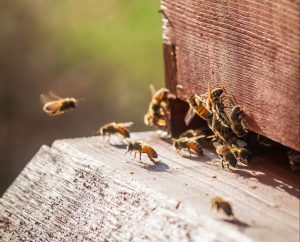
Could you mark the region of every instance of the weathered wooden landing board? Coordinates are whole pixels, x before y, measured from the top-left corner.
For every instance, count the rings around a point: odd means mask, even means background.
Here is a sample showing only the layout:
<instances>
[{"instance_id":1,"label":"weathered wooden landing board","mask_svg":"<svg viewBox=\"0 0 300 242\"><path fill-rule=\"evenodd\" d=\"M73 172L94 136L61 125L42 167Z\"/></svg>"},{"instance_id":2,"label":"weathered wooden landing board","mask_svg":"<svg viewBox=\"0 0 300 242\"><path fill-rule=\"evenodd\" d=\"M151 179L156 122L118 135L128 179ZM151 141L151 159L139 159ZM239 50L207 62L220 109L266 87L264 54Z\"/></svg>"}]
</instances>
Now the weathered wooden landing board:
<instances>
[{"instance_id":1,"label":"weathered wooden landing board","mask_svg":"<svg viewBox=\"0 0 300 242\"><path fill-rule=\"evenodd\" d=\"M247 120L247 126L250 130L270 138L294 149L300 151L300 59L300 0L239 0L233 1L213 0L209 1L197 0L161 0L161 8L164 12L163 25L164 49L166 80L167 86L183 100L195 93L201 94L206 93L209 82L212 88L224 83L230 95L234 95L238 103L244 107L248 115Z\"/></svg>"},{"instance_id":2,"label":"weathered wooden landing board","mask_svg":"<svg viewBox=\"0 0 300 242\"><path fill-rule=\"evenodd\" d=\"M141 163L135 161L128 155L124 156L125 150L115 137L111 142L113 146L99 137L59 140L50 147L43 146L28 164L0 200L0 241L154 241L281 241L299 241L299 184L297 180L297 174L271 164L267 164L258 159L249 167L230 172L222 169L215 154L209 150L204 150L204 155L200 157L190 157L176 154L170 144L158 138L155 132L133 133L133 139L142 139L153 145L159 154L160 164L154 165L143 155ZM211 198L219 194L231 202L238 221L235 225L224 221L222 215L211 214L209 207Z\"/></svg>"}]
</instances>

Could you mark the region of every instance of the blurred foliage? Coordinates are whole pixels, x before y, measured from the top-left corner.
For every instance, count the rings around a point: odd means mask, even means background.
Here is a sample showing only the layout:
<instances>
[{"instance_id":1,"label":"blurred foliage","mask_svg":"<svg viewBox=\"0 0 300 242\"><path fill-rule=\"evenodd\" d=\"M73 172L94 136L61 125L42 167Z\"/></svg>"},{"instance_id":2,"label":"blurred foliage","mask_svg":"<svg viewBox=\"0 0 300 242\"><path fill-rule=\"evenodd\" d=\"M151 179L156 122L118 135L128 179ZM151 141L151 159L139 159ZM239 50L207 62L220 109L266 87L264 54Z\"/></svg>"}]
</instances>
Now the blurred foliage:
<instances>
[{"instance_id":1,"label":"blurred foliage","mask_svg":"<svg viewBox=\"0 0 300 242\"><path fill-rule=\"evenodd\" d=\"M42 144L51 144L55 139L90 135L102 124L111 120L120 121L134 121L135 125L132 130L146 130L142 120L150 98L148 87L152 83L157 87L163 86L163 64L161 30L161 17L158 13L159 1L147 0L112 0L108 1L100 0L89 0L83 1L75 0L45 1L23 0L1 0L0 5L0 72L0 102L2 113L0 117L1 124L0 131L0 152L1 156L0 193L7 186L34 154ZM49 117L42 113L38 95L49 90L63 96L85 97L78 109L59 117Z\"/></svg>"}]
</instances>

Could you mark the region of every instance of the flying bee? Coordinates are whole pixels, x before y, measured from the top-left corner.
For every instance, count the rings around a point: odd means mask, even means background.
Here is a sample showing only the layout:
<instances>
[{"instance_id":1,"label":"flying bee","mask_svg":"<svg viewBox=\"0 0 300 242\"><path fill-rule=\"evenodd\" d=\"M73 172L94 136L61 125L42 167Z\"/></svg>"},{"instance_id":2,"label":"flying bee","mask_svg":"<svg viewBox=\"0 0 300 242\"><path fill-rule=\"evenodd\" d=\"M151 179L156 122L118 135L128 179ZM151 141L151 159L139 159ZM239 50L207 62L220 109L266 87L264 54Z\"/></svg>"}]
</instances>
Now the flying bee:
<instances>
[{"instance_id":1,"label":"flying bee","mask_svg":"<svg viewBox=\"0 0 300 242\"><path fill-rule=\"evenodd\" d=\"M240 106L237 105L232 108L232 109L230 117L231 124L231 128L234 133L239 137L241 137L245 136L248 132L244 126L242 122L246 115L244 111L242 110Z\"/></svg>"},{"instance_id":2,"label":"flying bee","mask_svg":"<svg viewBox=\"0 0 300 242\"><path fill-rule=\"evenodd\" d=\"M144 119L144 123L149 126L153 126L154 125L160 128L164 128L165 129L167 127L169 118L170 118L170 113L169 106L167 102L168 101L161 101L159 102L155 101L151 101L150 106L149 104L148 112L145 114Z\"/></svg>"},{"instance_id":3,"label":"flying bee","mask_svg":"<svg viewBox=\"0 0 300 242\"><path fill-rule=\"evenodd\" d=\"M205 104L205 101L202 96L200 96L196 94L195 94L188 98L187 101L189 105L189 108L186 115L184 119L187 126L188 126L195 115L196 114L200 116L203 119L207 120L211 118L212 116L211 112L208 110Z\"/></svg>"},{"instance_id":4,"label":"flying bee","mask_svg":"<svg viewBox=\"0 0 300 242\"><path fill-rule=\"evenodd\" d=\"M169 123L171 113L170 110L169 100L174 98L176 97L172 94L171 94L169 90L165 88L162 88L156 91L152 85L150 86L151 96L151 100L149 105L148 110L144 117L144 123L149 126L156 126L159 128L165 129L169 129L168 125Z\"/></svg>"},{"instance_id":5,"label":"flying bee","mask_svg":"<svg viewBox=\"0 0 300 242\"><path fill-rule=\"evenodd\" d=\"M229 217L234 217L233 209L232 208L229 202L222 198L223 197L218 196L216 197L214 197L211 201L211 208L213 211L217 211L221 210Z\"/></svg>"},{"instance_id":6,"label":"flying bee","mask_svg":"<svg viewBox=\"0 0 300 242\"><path fill-rule=\"evenodd\" d=\"M47 113L50 116L55 116L63 114L63 113L72 109L76 108L79 99L71 98L62 98L58 96L51 92L49 92L49 95L45 94L41 94L40 96L43 103L43 111Z\"/></svg>"},{"instance_id":7,"label":"flying bee","mask_svg":"<svg viewBox=\"0 0 300 242\"><path fill-rule=\"evenodd\" d=\"M120 123L112 122L99 127L101 128L97 131L97 134L99 134L103 136L103 137L108 136L110 140L110 136L114 134L119 134L125 138L129 138L130 137L130 133L128 129L127 128L133 125L133 122Z\"/></svg>"},{"instance_id":8,"label":"flying bee","mask_svg":"<svg viewBox=\"0 0 300 242\"><path fill-rule=\"evenodd\" d=\"M174 94L170 93L170 91L166 88L162 88L156 91L153 86L154 85L150 85L150 90L152 98L152 100L156 100L157 102L166 101L170 99L173 99L177 97Z\"/></svg>"},{"instance_id":9,"label":"flying bee","mask_svg":"<svg viewBox=\"0 0 300 242\"><path fill-rule=\"evenodd\" d=\"M230 169L229 165L233 166L231 167L236 167L238 162L238 161L234 154L231 150L231 148L227 145L221 145L217 143L214 143L215 148L216 146L216 151L219 156L221 159L222 168L225 168L224 164L224 162L228 169Z\"/></svg>"},{"instance_id":10,"label":"flying bee","mask_svg":"<svg viewBox=\"0 0 300 242\"><path fill-rule=\"evenodd\" d=\"M235 156L238 161L244 164L248 164L248 162L252 154L251 153L248 149L241 147L232 147L231 150L232 152Z\"/></svg>"},{"instance_id":11,"label":"flying bee","mask_svg":"<svg viewBox=\"0 0 300 242\"><path fill-rule=\"evenodd\" d=\"M125 153L126 155L129 151L131 155L131 153L134 152L134 160L135 158L137 153L139 153L140 157L139 157L141 162L141 154L143 153L147 154L147 155L151 161L155 164L159 162L156 160L155 160L158 156L156 152L150 145L140 141L132 141L128 140L127 143L127 152Z\"/></svg>"},{"instance_id":12,"label":"flying bee","mask_svg":"<svg viewBox=\"0 0 300 242\"><path fill-rule=\"evenodd\" d=\"M203 154L202 146L201 146L199 141L198 140L203 138L207 136L202 135L202 136L193 137L191 138L183 137L179 138L174 141L174 146L178 154L182 149L188 150L191 157L191 151L195 152L196 154L201 155Z\"/></svg>"}]
</instances>

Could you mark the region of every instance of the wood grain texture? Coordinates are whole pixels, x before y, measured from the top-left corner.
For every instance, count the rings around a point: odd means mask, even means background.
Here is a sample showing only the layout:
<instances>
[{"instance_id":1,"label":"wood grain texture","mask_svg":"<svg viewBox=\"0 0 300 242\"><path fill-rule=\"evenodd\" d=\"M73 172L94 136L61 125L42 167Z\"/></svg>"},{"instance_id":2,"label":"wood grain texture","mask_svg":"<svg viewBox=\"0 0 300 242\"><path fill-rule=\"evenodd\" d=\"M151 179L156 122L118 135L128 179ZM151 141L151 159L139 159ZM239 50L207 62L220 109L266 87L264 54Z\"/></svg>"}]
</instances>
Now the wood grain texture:
<instances>
[{"instance_id":1,"label":"wood grain texture","mask_svg":"<svg viewBox=\"0 0 300 242\"><path fill-rule=\"evenodd\" d=\"M163 37L165 44L176 46L176 83L184 87L179 89L169 84L170 80L166 81L167 86L183 100L194 93L202 94L206 92L208 84L212 87L224 83L230 95L234 95L240 105L244 107L247 112L247 127L251 130L268 137L285 145L300 151L300 79L299 74L300 0L246 0L228 1L214 0L210 1L196 0L161 0L161 7L168 19L164 17L163 24Z\"/></svg>"},{"instance_id":2,"label":"wood grain texture","mask_svg":"<svg viewBox=\"0 0 300 242\"><path fill-rule=\"evenodd\" d=\"M299 186L298 173L293 173L272 163L266 163L258 157L250 168L243 168L230 172L222 169L214 153L205 148L203 156L190 158L177 154L168 142L162 141L155 132L133 133L133 139L141 139L151 144L158 152L160 163L154 166L144 155L141 162L133 161L129 155L125 156L124 147L116 137L109 143L100 137L82 138L56 141L51 148L44 145L0 199L0 241L200 241L299 241ZM221 216L211 214L209 207L210 199L217 195L221 195L230 201L239 222L235 224L223 221Z\"/></svg>"}]
</instances>

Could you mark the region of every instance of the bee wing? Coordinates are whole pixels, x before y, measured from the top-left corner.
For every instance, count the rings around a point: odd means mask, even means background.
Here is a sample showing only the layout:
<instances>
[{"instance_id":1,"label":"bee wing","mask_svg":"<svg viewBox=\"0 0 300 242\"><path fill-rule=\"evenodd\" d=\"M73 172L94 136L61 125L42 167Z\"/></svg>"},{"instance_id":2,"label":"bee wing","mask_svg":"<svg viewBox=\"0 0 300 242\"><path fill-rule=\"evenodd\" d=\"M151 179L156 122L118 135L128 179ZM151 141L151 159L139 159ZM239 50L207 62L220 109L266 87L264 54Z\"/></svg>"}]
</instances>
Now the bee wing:
<instances>
[{"instance_id":1,"label":"bee wing","mask_svg":"<svg viewBox=\"0 0 300 242\"><path fill-rule=\"evenodd\" d=\"M247 143L245 141L241 140L238 139L236 142L238 146L238 147L242 148L247 146Z\"/></svg>"},{"instance_id":2,"label":"bee wing","mask_svg":"<svg viewBox=\"0 0 300 242\"><path fill-rule=\"evenodd\" d=\"M124 123L120 123L121 125L125 127L129 127L133 125L135 123L131 122L126 122Z\"/></svg>"},{"instance_id":3,"label":"bee wing","mask_svg":"<svg viewBox=\"0 0 300 242\"><path fill-rule=\"evenodd\" d=\"M188 126L195 115L194 109L191 107L190 107L185 116L184 120L186 125Z\"/></svg>"},{"instance_id":4,"label":"bee wing","mask_svg":"<svg viewBox=\"0 0 300 242\"><path fill-rule=\"evenodd\" d=\"M213 146L216 148L217 148L222 145L223 144L221 144L217 142L213 142Z\"/></svg>"},{"instance_id":5,"label":"bee wing","mask_svg":"<svg viewBox=\"0 0 300 242\"><path fill-rule=\"evenodd\" d=\"M49 96L56 100L63 99L63 98L55 94L51 91L47 92L49 93Z\"/></svg>"},{"instance_id":6,"label":"bee wing","mask_svg":"<svg viewBox=\"0 0 300 242\"><path fill-rule=\"evenodd\" d=\"M152 98L155 94L156 92L156 91L153 85L151 84L149 87L150 93Z\"/></svg>"},{"instance_id":7,"label":"bee wing","mask_svg":"<svg viewBox=\"0 0 300 242\"><path fill-rule=\"evenodd\" d=\"M46 94L42 94L40 95L40 99L42 103L42 104L46 104L47 103L56 100L54 99L48 95Z\"/></svg>"},{"instance_id":8,"label":"bee wing","mask_svg":"<svg viewBox=\"0 0 300 242\"><path fill-rule=\"evenodd\" d=\"M196 140L201 139L206 137L206 135L198 135L200 136L196 136L192 138L192 139Z\"/></svg>"}]
</instances>

